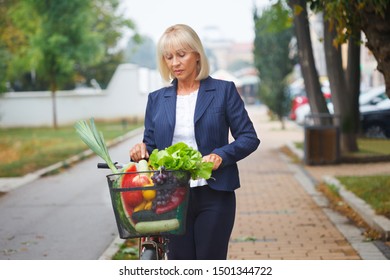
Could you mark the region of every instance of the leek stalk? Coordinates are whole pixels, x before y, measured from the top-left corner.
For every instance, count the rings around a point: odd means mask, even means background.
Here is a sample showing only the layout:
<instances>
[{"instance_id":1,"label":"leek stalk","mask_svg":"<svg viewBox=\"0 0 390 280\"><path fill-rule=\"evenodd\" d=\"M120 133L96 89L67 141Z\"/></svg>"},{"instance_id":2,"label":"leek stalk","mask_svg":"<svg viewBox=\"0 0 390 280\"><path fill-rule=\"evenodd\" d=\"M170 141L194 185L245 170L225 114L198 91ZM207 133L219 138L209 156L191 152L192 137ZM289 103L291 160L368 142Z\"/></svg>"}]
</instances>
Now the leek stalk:
<instances>
[{"instance_id":1,"label":"leek stalk","mask_svg":"<svg viewBox=\"0 0 390 280\"><path fill-rule=\"evenodd\" d=\"M104 140L103 133L98 131L93 118L90 118L90 126L87 121L83 120L76 122L74 126L78 135L81 139L91 150L105 161L113 173L118 173L118 170L115 165L112 161L108 152L106 144Z\"/></svg>"}]
</instances>

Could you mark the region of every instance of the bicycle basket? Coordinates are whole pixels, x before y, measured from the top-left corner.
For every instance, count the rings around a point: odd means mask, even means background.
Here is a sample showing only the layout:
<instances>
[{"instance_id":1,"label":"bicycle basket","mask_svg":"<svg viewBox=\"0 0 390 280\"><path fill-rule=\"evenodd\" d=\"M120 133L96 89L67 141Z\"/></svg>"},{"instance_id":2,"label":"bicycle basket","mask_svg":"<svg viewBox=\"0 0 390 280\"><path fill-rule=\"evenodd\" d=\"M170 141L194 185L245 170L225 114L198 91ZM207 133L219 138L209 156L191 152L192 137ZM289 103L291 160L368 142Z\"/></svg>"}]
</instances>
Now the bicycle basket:
<instances>
[{"instance_id":1,"label":"bicycle basket","mask_svg":"<svg viewBox=\"0 0 390 280\"><path fill-rule=\"evenodd\" d=\"M188 202L190 173L185 171L174 171L167 170L161 171L130 172L107 175L108 182L111 199L120 238L124 239L155 235L164 235L173 234L177 235L184 234L185 230L187 208Z\"/></svg>"}]
</instances>

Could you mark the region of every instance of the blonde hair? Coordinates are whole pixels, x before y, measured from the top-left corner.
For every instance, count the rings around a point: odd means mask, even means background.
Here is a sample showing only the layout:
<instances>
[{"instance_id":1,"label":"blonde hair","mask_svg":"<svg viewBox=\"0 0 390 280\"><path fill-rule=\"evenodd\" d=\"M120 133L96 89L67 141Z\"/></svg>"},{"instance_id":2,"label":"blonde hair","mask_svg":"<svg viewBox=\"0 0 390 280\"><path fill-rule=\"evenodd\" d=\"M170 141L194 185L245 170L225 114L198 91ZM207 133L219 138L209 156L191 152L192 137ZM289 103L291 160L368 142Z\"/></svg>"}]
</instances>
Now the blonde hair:
<instances>
[{"instance_id":1,"label":"blonde hair","mask_svg":"<svg viewBox=\"0 0 390 280\"><path fill-rule=\"evenodd\" d=\"M180 48L184 50L193 51L199 54L198 70L198 74L195 80L201 80L207 78L209 75L210 68L209 67L209 63L207 58L202 44L200 39L195 31L190 27L186 25L182 24L176 24L166 29L166 30L160 38L157 45L157 60L158 68L162 77L166 81L170 81L174 78L164 59L164 54L173 48L175 49Z\"/></svg>"}]
</instances>

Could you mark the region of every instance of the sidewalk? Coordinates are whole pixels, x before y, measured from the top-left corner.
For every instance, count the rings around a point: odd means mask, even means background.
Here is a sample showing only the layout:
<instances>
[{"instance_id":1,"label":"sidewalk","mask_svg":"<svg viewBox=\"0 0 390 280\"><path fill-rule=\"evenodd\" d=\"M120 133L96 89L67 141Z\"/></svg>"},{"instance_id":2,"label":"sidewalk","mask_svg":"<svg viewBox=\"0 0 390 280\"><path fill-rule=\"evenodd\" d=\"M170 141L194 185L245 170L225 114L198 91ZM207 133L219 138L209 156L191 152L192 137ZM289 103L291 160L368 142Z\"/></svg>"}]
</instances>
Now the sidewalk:
<instances>
[{"instance_id":1,"label":"sidewalk","mask_svg":"<svg viewBox=\"0 0 390 280\"><path fill-rule=\"evenodd\" d=\"M360 230L349 223L347 219L327 207L327 201L315 188L314 180L321 181L323 175L350 174L355 169L347 165L343 166L301 168L280 152L279 148L287 143L297 141L303 141L303 130L292 122L286 123L287 128L282 132L280 122L269 122L265 111L249 110L259 136L262 141L258 150L240 163L241 188L236 191L237 201L236 223L233 231L228 255L228 259L291 259L300 260L304 259L313 260L323 259L330 260L344 260L367 259L378 260L386 258L372 242L365 242ZM385 170L390 170L388 163L377 166L366 165L364 169L366 174L380 173Z\"/></svg>"}]
</instances>

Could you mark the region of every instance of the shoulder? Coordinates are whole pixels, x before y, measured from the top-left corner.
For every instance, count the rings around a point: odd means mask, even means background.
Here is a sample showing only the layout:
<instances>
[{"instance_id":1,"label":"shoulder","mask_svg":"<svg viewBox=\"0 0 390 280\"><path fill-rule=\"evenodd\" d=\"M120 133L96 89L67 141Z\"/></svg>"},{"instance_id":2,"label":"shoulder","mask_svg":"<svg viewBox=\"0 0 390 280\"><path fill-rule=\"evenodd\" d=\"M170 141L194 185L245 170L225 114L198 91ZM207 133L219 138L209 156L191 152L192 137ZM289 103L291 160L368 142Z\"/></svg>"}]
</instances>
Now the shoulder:
<instances>
[{"instance_id":1,"label":"shoulder","mask_svg":"<svg viewBox=\"0 0 390 280\"><path fill-rule=\"evenodd\" d=\"M175 89L173 85L169 85L164 87L163 87L154 91L150 92L148 96L150 100L151 99L157 99L167 95L170 95L175 94Z\"/></svg>"},{"instance_id":2,"label":"shoulder","mask_svg":"<svg viewBox=\"0 0 390 280\"><path fill-rule=\"evenodd\" d=\"M150 91L150 95L156 95L163 94L163 93L172 89L173 89L173 85L169 85L158 89L151 92Z\"/></svg>"},{"instance_id":3,"label":"shoulder","mask_svg":"<svg viewBox=\"0 0 390 280\"><path fill-rule=\"evenodd\" d=\"M234 82L220 79L212 78L214 77L209 76L209 77L201 81L206 89L215 89L219 90L224 89L222 90L231 89L236 89Z\"/></svg>"},{"instance_id":4,"label":"shoulder","mask_svg":"<svg viewBox=\"0 0 390 280\"><path fill-rule=\"evenodd\" d=\"M226 99L234 98L239 95L239 93L234 83L235 82L220 79L216 79L211 77L209 77L201 82L203 82L203 83L202 87L205 92L213 93L219 98Z\"/></svg>"}]
</instances>

